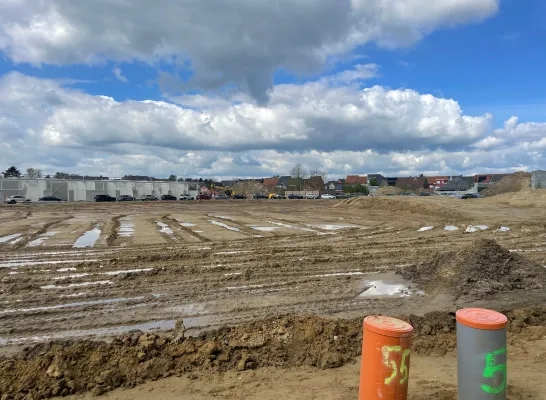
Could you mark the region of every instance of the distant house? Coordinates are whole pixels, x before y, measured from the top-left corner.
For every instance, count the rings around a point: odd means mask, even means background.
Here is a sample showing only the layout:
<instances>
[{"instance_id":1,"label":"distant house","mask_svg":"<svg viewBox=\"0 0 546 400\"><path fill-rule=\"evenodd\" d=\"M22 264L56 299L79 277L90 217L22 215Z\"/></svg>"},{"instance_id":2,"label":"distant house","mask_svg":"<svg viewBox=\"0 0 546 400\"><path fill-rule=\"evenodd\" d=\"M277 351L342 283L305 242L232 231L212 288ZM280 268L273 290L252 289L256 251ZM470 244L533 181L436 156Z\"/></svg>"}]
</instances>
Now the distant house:
<instances>
[{"instance_id":1,"label":"distant house","mask_svg":"<svg viewBox=\"0 0 546 400\"><path fill-rule=\"evenodd\" d=\"M429 189L429 184L426 177L402 177L396 179L395 186L403 190L415 191L421 189Z\"/></svg>"},{"instance_id":2,"label":"distant house","mask_svg":"<svg viewBox=\"0 0 546 400\"><path fill-rule=\"evenodd\" d=\"M313 176L308 179L304 179L303 182L303 189L306 190L317 190L321 191L323 190L324 182L323 178L320 176Z\"/></svg>"},{"instance_id":3,"label":"distant house","mask_svg":"<svg viewBox=\"0 0 546 400\"><path fill-rule=\"evenodd\" d=\"M292 178L291 176L280 176L278 179L277 186L284 189L287 189L291 182Z\"/></svg>"},{"instance_id":4,"label":"distant house","mask_svg":"<svg viewBox=\"0 0 546 400\"><path fill-rule=\"evenodd\" d=\"M400 178L396 177L386 177L385 179L387 186L396 186L397 180Z\"/></svg>"},{"instance_id":5,"label":"distant house","mask_svg":"<svg viewBox=\"0 0 546 400\"><path fill-rule=\"evenodd\" d=\"M454 177L441 187L436 190L440 191L466 191L470 190L473 186L473 177Z\"/></svg>"},{"instance_id":6,"label":"distant house","mask_svg":"<svg viewBox=\"0 0 546 400\"><path fill-rule=\"evenodd\" d=\"M278 186L279 180L279 178L265 178L263 181L263 185L269 188L272 188Z\"/></svg>"},{"instance_id":7,"label":"distant house","mask_svg":"<svg viewBox=\"0 0 546 400\"><path fill-rule=\"evenodd\" d=\"M341 180L334 181L332 180L333 181L328 181L324 186L324 191L329 194L338 194L343 192L343 181Z\"/></svg>"},{"instance_id":8,"label":"distant house","mask_svg":"<svg viewBox=\"0 0 546 400\"><path fill-rule=\"evenodd\" d=\"M345 184L350 185L358 185L358 184L362 185L366 185L368 182L368 177L364 175L347 175L346 179L345 180Z\"/></svg>"},{"instance_id":9,"label":"distant house","mask_svg":"<svg viewBox=\"0 0 546 400\"><path fill-rule=\"evenodd\" d=\"M386 184L386 178L384 177L380 174L367 174L368 182L372 183L377 183L377 186L381 186ZM375 182L372 181L376 180L375 181Z\"/></svg>"},{"instance_id":10,"label":"distant house","mask_svg":"<svg viewBox=\"0 0 546 400\"><path fill-rule=\"evenodd\" d=\"M431 176L426 178L430 188L436 190L445 185L449 180L449 176Z\"/></svg>"}]
</instances>

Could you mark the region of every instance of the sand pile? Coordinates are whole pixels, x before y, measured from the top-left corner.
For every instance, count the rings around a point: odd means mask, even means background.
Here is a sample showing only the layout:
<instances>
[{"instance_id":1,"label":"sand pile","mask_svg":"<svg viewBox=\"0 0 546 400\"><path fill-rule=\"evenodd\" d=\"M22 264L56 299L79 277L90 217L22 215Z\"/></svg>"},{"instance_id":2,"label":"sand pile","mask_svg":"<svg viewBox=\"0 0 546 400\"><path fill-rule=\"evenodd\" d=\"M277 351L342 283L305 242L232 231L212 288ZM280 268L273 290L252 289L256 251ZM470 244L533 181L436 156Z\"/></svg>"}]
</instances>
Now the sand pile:
<instances>
[{"instance_id":1,"label":"sand pile","mask_svg":"<svg viewBox=\"0 0 546 400\"><path fill-rule=\"evenodd\" d=\"M480 239L473 243L465 246L458 250L440 254L423 264L406 268L399 272L404 278L409 279L421 285L430 292L438 291L453 294L456 298L465 297L477 299L486 298L497 293L520 289L537 289L546 286L546 269L533 261L500 247L494 240L486 239Z\"/></svg>"},{"instance_id":2,"label":"sand pile","mask_svg":"<svg viewBox=\"0 0 546 400\"><path fill-rule=\"evenodd\" d=\"M526 192L531 192L531 174L523 172L517 172L510 175L504 177L498 182L481 192L480 193L487 197L494 196L506 193L519 192L525 191Z\"/></svg>"},{"instance_id":3,"label":"sand pile","mask_svg":"<svg viewBox=\"0 0 546 400\"><path fill-rule=\"evenodd\" d=\"M493 204L500 204L523 208L546 207L546 189L538 189L531 192L527 191L511 192L493 196L482 200L482 201Z\"/></svg>"},{"instance_id":4,"label":"sand pile","mask_svg":"<svg viewBox=\"0 0 546 400\"><path fill-rule=\"evenodd\" d=\"M387 195L391 194L392 195L396 195L401 193L405 191L397 187L391 186L382 186L377 190L376 195L380 196L381 195Z\"/></svg>"},{"instance_id":5,"label":"sand pile","mask_svg":"<svg viewBox=\"0 0 546 400\"><path fill-rule=\"evenodd\" d=\"M333 207L351 207L381 212L386 212L399 214L422 215L424 219L429 219L433 217L443 221L450 221L457 220L460 222L468 218L459 212L439 203L434 201L434 199L428 198L424 201L418 197L412 197L401 196L399 197L362 197L349 199L334 205Z\"/></svg>"}]
</instances>

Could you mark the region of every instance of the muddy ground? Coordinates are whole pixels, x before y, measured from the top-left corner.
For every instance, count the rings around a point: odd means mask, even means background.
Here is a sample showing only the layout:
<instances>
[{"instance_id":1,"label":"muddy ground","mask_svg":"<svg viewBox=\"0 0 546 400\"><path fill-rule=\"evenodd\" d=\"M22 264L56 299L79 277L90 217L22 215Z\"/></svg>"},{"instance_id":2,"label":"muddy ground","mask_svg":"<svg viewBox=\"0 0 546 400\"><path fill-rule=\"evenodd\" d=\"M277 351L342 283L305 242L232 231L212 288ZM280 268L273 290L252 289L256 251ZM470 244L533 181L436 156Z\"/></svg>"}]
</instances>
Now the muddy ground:
<instances>
[{"instance_id":1,"label":"muddy ground","mask_svg":"<svg viewBox=\"0 0 546 400\"><path fill-rule=\"evenodd\" d=\"M358 379L359 326L363 316L378 312L414 320L417 332L424 330L415 343L415 375L420 381L435 382L438 373L431 362L453 366L453 328L449 313L466 306L483 306L513 313L515 309L525 309L510 337L516 349L512 360L523 367L510 370L511 398L541 398L544 385L533 370L544 367L545 327L542 310L532 308L546 304L546 292L535 269L546 265L546 208L537 200L531 207L528 195L523 208L515 201L496 203L493 198L470 200L438 198L373 198L349 202L314 200L225 201L0 206L0 351L5 357L0 388L14 398L40 398L77 393L107 392L119 386L128 387L161 377L182 376L165 381L168 389L152 384L146 387L167 399L171 388L180 398L199 399L214 395L220 398L267 398L260 389L276 375L295 387L302 374L311 381L339 379L349 385L335 396L317 393L313 398L353 399L359 382L338 374L343 369ZM298 319L305 315L321 318L310 325L341 324L352 333L342 341L330 344L334 335L316 333L305 337L308 343L299 358L290 358L281 345L278 358L266 342L245 352L226 348L219 336L208 338L210 330L226 326L239 326L249 338L268 320L288 319L292 328L311 324ZM412 272L452 254L464 263L471 251L504 265L503 280L495 281L496 270L488 269L486 293L471 289L463 297L449 290L437 290L428 282L406 280ZM63 364L66 353L71 361L110 353L126 355L117 365L162 365L152 373L148 371L97 378L97 371L80 367L81 374L70 376L75 365ZM173 356L172 350L197 340L204 346L212 340L218 348L208 355L208 363L189 355ZM454 388L431 383L424 398L454 399ZM156 335L143 356L133 339L142 337L135 330ZM533 285L508 284L510 270L533 281ZM483 243L493 243L504 249L503 256L488 255ZM62 378L46 374L55 358L61 362ZM187 339L173 343L182 325ZM518 256L513 268L506 267L510 253ZM111 392L118 398L139 398L128 393ZM439 333L434 332L437 316L433 312L441 312ZM22 353L26 346L38 343L43 347ZM444 348L442 357L426 348ZM524 381L538 386L523 391ZM525 358L531 358L533 367L526 370ZM218 373L223 379L211 385ZM481 239L482 247L472 250ZM262 385L251 388L257 379ZM323 370L344 365L341 369Z\"/></svg>"}]
</instances>

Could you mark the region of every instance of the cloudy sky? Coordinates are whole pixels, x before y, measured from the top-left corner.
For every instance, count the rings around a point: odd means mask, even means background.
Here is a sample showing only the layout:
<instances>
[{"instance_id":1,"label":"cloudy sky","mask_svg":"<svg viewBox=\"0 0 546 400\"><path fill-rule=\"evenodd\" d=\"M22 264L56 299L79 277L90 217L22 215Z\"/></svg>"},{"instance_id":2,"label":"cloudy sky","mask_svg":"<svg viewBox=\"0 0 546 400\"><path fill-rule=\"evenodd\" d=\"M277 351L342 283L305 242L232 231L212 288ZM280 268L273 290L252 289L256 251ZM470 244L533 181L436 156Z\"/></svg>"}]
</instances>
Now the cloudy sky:
<instances>
[{"instance_id":1,"label":"cloudy sky","mask_svg":"<svg viewBox=\"0 0 546 400\"><path fill-rule=\"evenodd\" d=\"M544 0L305 0L85 0L4 0L0 2L0 169L36 167L50 174L58 171L116 177L126 174L191 177L261 177L288 173L295 163L325 170L334 178L350 174L380 173L391 175L475 173L543 169L546 152L546 29L543 22L546 9Z\"/></svg>"}]
</instances>

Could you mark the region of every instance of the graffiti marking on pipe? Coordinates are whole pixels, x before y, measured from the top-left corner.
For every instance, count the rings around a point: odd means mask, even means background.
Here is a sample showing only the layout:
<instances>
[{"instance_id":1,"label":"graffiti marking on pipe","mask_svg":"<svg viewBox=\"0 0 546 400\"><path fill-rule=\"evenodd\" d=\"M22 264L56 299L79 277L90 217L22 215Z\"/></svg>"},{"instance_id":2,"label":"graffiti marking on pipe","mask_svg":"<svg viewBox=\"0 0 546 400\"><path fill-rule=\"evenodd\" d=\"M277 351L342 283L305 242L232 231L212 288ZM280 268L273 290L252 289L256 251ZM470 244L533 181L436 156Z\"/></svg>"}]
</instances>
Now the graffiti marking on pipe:
<instances>
[{"instance_id":1,"label":"graffiti marking on pipe","mask_svg":"<svg viewBox=\"0 0 546 400\"><path fill-rule=\"evenodd\" d=\"M409 371L406 362L411 350L406 348L403 352L401 346L386 346L388 345L382 347L383 360L383 364L388 367L392 369L391 375L384 379L384 383L387 385L391 384L394 379L400 374L401 375L399 383L404 384L408 379L409 375ZM400 369L395 361L390 357L391 353L401 353Z\"/></svg>"},{"instance_id":2,"label":"graffiti marking on pipe","mask_svg":"<svg viewBox=\"0 0 546 400\"><path fill-rule=\"evenodd\" d=\"M501 383L496 386L491 386L487 384L482 384L481 387L484 392L491 394L498 394L504 392L506 388L506 375L507 367L505 362L501 363L497 362L497 356L501 355L506 354L506 348L502 348L495 351L486 354L485 359L485 366L482 374L483 378L495 378L495 376L500 374L502 378Z\"/></svg>"}]
</instances>

